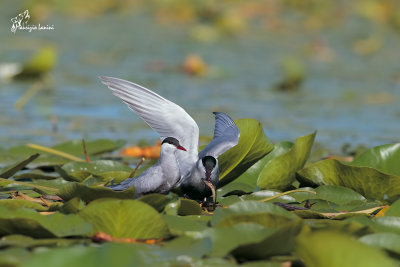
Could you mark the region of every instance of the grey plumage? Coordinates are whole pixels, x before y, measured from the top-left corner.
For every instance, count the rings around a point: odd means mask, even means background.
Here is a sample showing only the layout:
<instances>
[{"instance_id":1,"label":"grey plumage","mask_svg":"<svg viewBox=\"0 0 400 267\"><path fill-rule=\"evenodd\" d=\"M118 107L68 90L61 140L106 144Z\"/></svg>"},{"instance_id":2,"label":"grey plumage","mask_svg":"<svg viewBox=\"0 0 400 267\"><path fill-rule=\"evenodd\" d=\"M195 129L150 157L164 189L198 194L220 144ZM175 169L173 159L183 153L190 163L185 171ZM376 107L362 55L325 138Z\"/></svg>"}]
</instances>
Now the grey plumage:
<instances>
[{"instance_id":1,"label":"grey plumage","mask_svg":"<svg viewBox=\"0 0 400 267\"><path fill-rule=\"evenodd\" d=\"M219 179L218 157L231 148L237 145L240 135L240 131L232 119L228 115L221 112L214 112L216 121L213 140L199 153L199 159L191 171L185 176L182 179L179 183L179 185L183 193L193 199L201 200L205 197L210 196L211 192L210 188L203 181L208 180L216 189ZM207 174L207 165L215 165L210 174ZM210 160L204 161L205 158Z\"/></svg>"},{"instance_id":2,"label":"grey plumage","mask_svg":"<svg viewBox=\"0 0 400 267\"><path fill-rule=\"evenodd\" d=\"M178 164L176 159L175 152L177 151L177 147L175 145L168 143L163 143L161 146L161 150L160 157L156 164L151 167L143 172L139 177L135 178L129 178L125 180L121 183L117 185L109 186L108 187L116 191L122 191L134 186L136 196L139 197L145 194L154 193L158 193L165 194L169 192L175 185L180 178L180 172Z\"/></svg>"},{"instance_id":3,"label":"grey plumage","mask_svg":"<svg viewBox=\"0 0 400 267\"><path fill-rule=\"evenodd\" d=\"M219 112L214 112L216 120L213 140L198 154L198 146L199 130L197 124L193 119L183 108L151 91L139 85L120 79L101 76L101 81L111 89L114 95L120 98L152 128L160 135L161 140L165 140L168 137L173 137L179 140L180 144L187 149L187 152L176 150L171 157L164 156L162 151L159 162L153 168L146 171L137 179L128 179L119 185L112 187L113 190L126 189L132 186L145 189L137 189L138 192L149 192L156 189L160 192L166 192L170 189L171 185L169 184L167 189L162 186L162 180L167 178L167 172L172 171L177 168L179 172L179 177L176 181L176 186L181 186L182 190L190 197L196 199L200 199L210 194L210 190L205 186L204 179L210 181L215 187L218 182L219 177L218 162L218 157L223 153L238 143L240 134L239 130L231 118L226 114ZM159 172L163 172L163 178L156 177ZM168 177L171 181L176 179L174 175L174 179Z\"/></svg>"}]
</instances>

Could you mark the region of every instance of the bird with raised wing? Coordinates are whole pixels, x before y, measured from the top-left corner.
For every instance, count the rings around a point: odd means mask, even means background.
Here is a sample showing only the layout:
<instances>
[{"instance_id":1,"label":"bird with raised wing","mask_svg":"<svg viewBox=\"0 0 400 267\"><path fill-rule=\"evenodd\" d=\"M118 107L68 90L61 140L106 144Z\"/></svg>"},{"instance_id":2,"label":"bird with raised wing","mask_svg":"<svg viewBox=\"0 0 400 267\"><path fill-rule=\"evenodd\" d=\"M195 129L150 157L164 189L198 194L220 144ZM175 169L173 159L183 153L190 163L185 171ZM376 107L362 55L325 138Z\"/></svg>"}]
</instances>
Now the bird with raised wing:
<instances>
[{"instance_id":1,"label":"bird with raised wing","mask_svg":"<svg viewBox=\"0 0 400 267\"><path fill-rule=\"evenodd\" d=\"M238 143L240 132L236 125L228 115L219 112L215 113L216 117L216 121L213 140L198 155L199 129L196 123L190 115L182 108L178 105L147 89L141 86L128 81L116 78L100 76L102 83L112 90L114 95L120 98L154 130L159 134L162 141L168 137L172 137L179 141L180 145L186 148L186 152L178 149L174 153L175 158L171 159L170 165L165 158L165 162L169 169L176 167L181 175L175 186L182 186L182 189L187 196L194 199L201 199L211 194L210 183L215 188L219 178L218 161L218 156L233 147ZM148 171L149 180L143 186L149 187L156 184L151 179L158 174Z\"/></svg>"}]
</instances>

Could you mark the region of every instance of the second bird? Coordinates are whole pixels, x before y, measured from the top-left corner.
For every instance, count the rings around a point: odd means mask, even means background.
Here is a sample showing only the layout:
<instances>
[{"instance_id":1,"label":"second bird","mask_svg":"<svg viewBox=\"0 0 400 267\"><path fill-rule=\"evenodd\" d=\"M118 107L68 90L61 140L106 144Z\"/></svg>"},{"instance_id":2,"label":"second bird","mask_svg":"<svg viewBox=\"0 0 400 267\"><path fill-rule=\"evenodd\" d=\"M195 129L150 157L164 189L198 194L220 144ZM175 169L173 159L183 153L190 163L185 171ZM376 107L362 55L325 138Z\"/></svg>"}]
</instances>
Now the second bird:
<instances>
[{"instance_id":1,"label":"second bird","mask_svg":"<svg viewBox=\"0 0 400 267\"><path fill-rule=\"evenodd\" d=\"M182 190L188 197L199 200L211 194L211 190L206 184L211 184L215 188L219 179L218 158L221 154L233 147L237 144L240 136L240 131L230 117L223 113L215 112L216 120L213 140L198 155L199 130L196 123L190 115L182 108L176 104L141 86L122 79L100 76L101 81L113 91L113 94L120 98L154 130L159 134L163 142L168 138L173 138L178 141L180 146L184 147L187 151L179 149L174 151L171 157L160 157L159 161L161 168L176 169L179 171L179 178L177 182L174 186L181 186ZM158 180L155 176L159 174L154 173L147 175L146 183L134 185L132 180L120 184L125 183L137 187L151 187L156 186ZM148 192L161 192L161 190L147 190L147 188L141 188L140 191ZM118 191L117 186L111 188ZM130 187L123 186L124 190Z\"/></svg>"}]
</instances>

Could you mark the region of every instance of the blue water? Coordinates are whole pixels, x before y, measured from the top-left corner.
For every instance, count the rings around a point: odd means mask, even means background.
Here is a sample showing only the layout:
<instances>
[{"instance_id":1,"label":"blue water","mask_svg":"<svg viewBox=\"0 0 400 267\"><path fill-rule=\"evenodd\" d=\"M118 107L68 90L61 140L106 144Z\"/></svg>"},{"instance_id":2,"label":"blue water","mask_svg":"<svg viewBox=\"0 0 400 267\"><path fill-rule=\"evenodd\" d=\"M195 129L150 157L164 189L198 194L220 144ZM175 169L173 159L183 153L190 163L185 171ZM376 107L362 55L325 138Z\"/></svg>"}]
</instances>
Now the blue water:
<instances>
[{"instance_id":1,"label":"blue water","mask_svg":"<svg viewBox=\"0 0 400 267\"><path fill-rule=\"evenodd\" d=\"M357 55L352 46L364 24L349 20L346 25L317 33L293 31L267 32L261 28L252 28L238 37L223 36L211 43L198 42L189 37L187 25L162 26L147 15L123 16L107 13L99 17L84 19L69 18L62 15L53 15L48 20L56 26L54 31L11 33L9 20L19 9L15 7L1 11L0 48L1 62L22 62L42 46L51 43L57 48L59 57L57 65L51 74L54 84L53 88L38 93L20 111L14 110L14 104L33 82L0 82L0 148L30 142L49 145L73 138L123 138L133 143L141 139L152 141L158 136L105 87L98 81L99 74L127 79L151 89L183 107L198 122L201 135L212 135L214 121L212 111L223 111L235 118L255 118L261 122L267 135L272 141L293 140L297 137L318 130L317 141L329 148L340 148L344 143L374 145L400 141L400 71L399 34L384 28L378 30L383 45L380 50L370 55ZM306 68L305 81L300 90L295 92L278 92L272 87L283 78L281 63L283 59L288 56L297 58ZM197 53L210 66L208 74L201 77L193 77L179 71L177 67L189 53ZM319 61L316 55L307 51L314 39L321 39L334 55L331 61ZM148 66L160 61L169 68L164 71L149 71ZM54 115L58 119L58 133L52 133L51 119Z\"/></svg>"}]
</instances>

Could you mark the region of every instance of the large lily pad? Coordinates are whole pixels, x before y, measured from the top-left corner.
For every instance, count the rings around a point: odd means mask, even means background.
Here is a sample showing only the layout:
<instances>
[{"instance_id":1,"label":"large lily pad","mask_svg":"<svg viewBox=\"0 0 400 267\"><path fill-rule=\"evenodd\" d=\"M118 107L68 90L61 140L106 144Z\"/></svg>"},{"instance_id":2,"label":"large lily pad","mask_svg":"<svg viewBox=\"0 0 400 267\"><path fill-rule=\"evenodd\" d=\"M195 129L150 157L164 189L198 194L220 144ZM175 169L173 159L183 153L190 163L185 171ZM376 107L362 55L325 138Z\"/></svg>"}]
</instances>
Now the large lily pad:
<instances>
[{"instance_id":1,"label":"large lily pad","mask_svg":"<svg viewBox=\"0 0 400 267\"><path fill-rule=\"evenodd\" d=\"M224 257L231 251L242 245L246 245L260 242L273 233L277 231L277 228L265 228L260 225L252 223L241 223L233 226L223 227L209 228L196 235L196 238L202 238L209 237L212 241L212 255L218 257Z\"/></svg>"},{"instance_id":2,"label":"large lily pad","mask_svg":"<svg viewBox=\"0 0 400 267\"><path fill-rule=\"evenodd\" d=\"M392 174L400 176L400 142L395 144L390 144L378 146L368 150L364 152L356 158L353 162L349 163L349 165L356 166L362 166L371 167L376 169L383 173Z\"/></svg>"},{"instance_id":3,"label":"large lily pad","mask_svg":"<svg viewBox=\"0 0 400 267\"><path fill-rule=\"evenodd\" d=\"M328 185L324 185L326 186L321 186L316 189L315 192L317 193L314 197L316 198L325 200L333 202L341 205L354 201L366 201L365 197L354 191L352 189L340 186Z\"/></svg>"},{"instance_id":4,"label":"large lily pad","mask_svg":"<svg viewBox=\"0 0 400 267\"><path fill-rule=\"evenodd\" d=\"M8 178L12 176L27 165L39 157L39 154L34 154L28 157L28 158L21 161L13 164L0 170L0 177L3 178Z\"/></svg>"},{"instance_id":5,"label":"large lily pad","mask_svg":"<svg viewBox=\"0 0 400 267\"><path fill-rule=\"evenodd\" d=\"M71 183L65 186L56 194L66 201L67 201L77 197L81 199L86 202L89 202L101 198L107 198L128 199L135 199L135 189L136 188L132 187L127 190L123 191L114 191L110 188L97 186L87 186L82 184L76 183Z\"/></svg>"},{"instance_id":6,"label":"large lily pad","mask_svg":"<svg viewBox=\"0 0 400 267\"><path fill-rule=\"evenodd\" d=\"M100 231L112 235L113 237L126 238L139 238L143 239L158 238L164 238L169 236L169 233L167 225L159 213L152 207L138 200L127 200L101 199L92 202L79 213L80 216L93 224L95 230L91 233L95 233Z\"/></svg>"},{"instance_id":7,"label":"large lily pad","mask_svg":"<svg viewBox=\"0 0 400 267\"><path fill-rule=\"evenodd\" d=\"M221 187L237 178L250 167L260 159L273 150L273 147L264 132L260 122L253 119L242 119L234 121L240 130L240 136L238 144L219 157L220 179L218 187Z\"/></svg>"},{"instance_id":8,"label":"large lily pad","mask_svg":"<svg viewBox=\"0 0 400 267\"><path fill-rule=\"evenodd\" d=\"M334 159L320 161L309 165L308 167L298 171L298 178L302 183L314 185L336 185L350 188L368 198L373 198L381 200L393 201L400 197L400 177L393 175L383 173L369 167L359 167L346 165Z\"/></svg>"},{"instance_id":9,"label":"large lily pad","mask_svg":"<svg viewBox=\"0 0 400 267\"><path fill-rule=\"evenodd\" d=\"M92 231L92 226L90 223L86 222L80 217L76 215L65 215L58 213L45 216L41 215L35 211L26 209L9 209L3 206L0 206L0 236L12 234L21 234L36 237L46 238L47 237L57 237L76 236L85 235Z\"/></svg>"},{"instance_id":10,"label":"large lily pad","mask_svg":"<svg viewBox=\"0 0 400 267\"><path fill-rule=\"evenodd\" d=\"M271 160L265 165L263 169L259 175L257 182L257 186L263 189L274 189L283 190L287 188L295 179L295 173L304 166L308 158L315 138L316 132L305 136L297 138L292 148L287 152Z\"/></svg>"},{"instance_id":11,"label":"large lily pad","mask_svg":"<svg viewBox=\"0 0 400 267\"><path fill-rule=\"evenodd\" d=\"M242 245L235 249L232 253L236 258L254 260L266 259L274 255L288 255L294 251L295 245L295 241L298 234L304 229L308 229L300 220L296 220L279 226L276 231L271 232L271 234L264 238L259 242L251 244L246 244Z\"/></svg>"},{"instance_id":12,"label":"large lily pad","mask_svg":"<svg viewBox=\"0 0 400 267\"><path fill-rule=\"evenodd\" d=\"M355 240L350 237L336 232L323 231L319 231L308 234L301 235L297 241L297 252L300 257L308 267L318 267L322 266L326 267L347 266L363 266L367 267L384 266L397 266L394 262L381 251L363 244Z\"/></svg>"},{"instance_id":13,"label":"large lily pad","mask_svg":"<svg viewBox=\"0 0 400 267\"><path fill-rule=\"evenodd\" d=\"M399 234L391 233L374 233L376 234L365 235L358 240L365 244L378 248L384 249L395 253L400 254L400 236Z\"/></svg>"},{"instance_id":14,"label":"large lily pad","mask_svg":"<svg viewBox=\"0 0 400 267\"><path fill-rule=\"evenodd\" d=\"M297 216L273 204L254 201L245 201L236 203L228 207L223 209L219 208L214 212L214 215L211 220L211 224L214 226L228 226L233 225L244 222L251 222L259 224L267 227L278 226L283 224L296 218Z\"/></svg>"},{"instance_id":15,"label":"large lily pad","mask_svg":"<svg viewBox=\"0 0 400 267\"><path fill-rule=\"evenodd\" d=\"M116 150L122 147L126 143L122 140L118 140L114 141L109 139L98 139L91 141L85 141L86 146L86 150L89 155L93 155ZM82 140L78 139L53 146L52 148L70 154L77 156L83 156L84 154Z\"/></svg>"},{"instance_id":16,"label":"large lily pad","mask_svg":"<svg viewBox=\"0 0 400 267\"><path fill-rule=\"evenodd\" d=\"M236 183L242 183L247 184L254 188L257 186L257 181L261 172L269 161L281 155L286 153L292 148L293 144L293 143L288 141L284 141L282 142L276 143L273 150L268 154L258 161L245 172L238 178L233 182Z\"/></svg>"}]
</instances>

